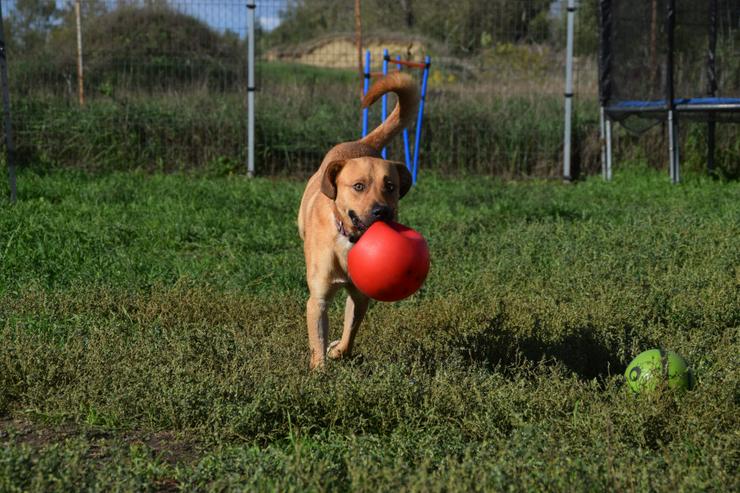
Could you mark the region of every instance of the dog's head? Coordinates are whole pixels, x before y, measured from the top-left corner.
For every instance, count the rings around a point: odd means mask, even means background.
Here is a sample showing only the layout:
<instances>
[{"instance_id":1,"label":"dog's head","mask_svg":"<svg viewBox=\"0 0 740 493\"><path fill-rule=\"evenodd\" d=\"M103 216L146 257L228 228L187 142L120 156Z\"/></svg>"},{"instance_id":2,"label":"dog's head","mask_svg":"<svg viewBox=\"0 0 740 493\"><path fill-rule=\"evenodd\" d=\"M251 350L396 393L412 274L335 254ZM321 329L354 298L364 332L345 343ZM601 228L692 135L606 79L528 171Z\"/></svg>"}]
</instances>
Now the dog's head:
<instances>
[{"instance_id":1,"label":"dog's head","mask_svg":"<svg viewBox=\"0 0 740 493\"><path fill-rule=\"evenodd\" d=\"M351 241L355 243L368 227L377 220L396 220L399 200L410 190L412 177L404 164L371 157L363 157L353 159L333 161L327 165L322 180L321 189L324 194L334 201L339 215L337 219L341 221Z\"/></svg>"}]
</instances>

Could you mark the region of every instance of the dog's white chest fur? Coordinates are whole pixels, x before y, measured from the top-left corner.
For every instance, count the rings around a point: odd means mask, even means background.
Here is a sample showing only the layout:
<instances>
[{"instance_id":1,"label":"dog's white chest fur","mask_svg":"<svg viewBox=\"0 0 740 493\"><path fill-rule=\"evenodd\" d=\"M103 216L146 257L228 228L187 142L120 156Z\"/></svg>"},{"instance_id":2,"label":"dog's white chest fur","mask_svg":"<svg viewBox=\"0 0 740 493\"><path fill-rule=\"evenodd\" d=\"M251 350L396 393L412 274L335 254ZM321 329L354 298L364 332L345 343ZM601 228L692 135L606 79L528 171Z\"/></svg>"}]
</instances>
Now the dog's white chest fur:
<instances>
[{"instance_id":1,"label":"dog's white chest fur","mask_svg":"<svg viewBox=\"0 0 740 493\"><path fill-rule=\"evenodd\" d=\"M349 251L353 245L349 240L349 238L341 234L337 234L336 243L338 247L338 251L342 252L344 257L346 257Z\"/></svg>"}]
</instances>

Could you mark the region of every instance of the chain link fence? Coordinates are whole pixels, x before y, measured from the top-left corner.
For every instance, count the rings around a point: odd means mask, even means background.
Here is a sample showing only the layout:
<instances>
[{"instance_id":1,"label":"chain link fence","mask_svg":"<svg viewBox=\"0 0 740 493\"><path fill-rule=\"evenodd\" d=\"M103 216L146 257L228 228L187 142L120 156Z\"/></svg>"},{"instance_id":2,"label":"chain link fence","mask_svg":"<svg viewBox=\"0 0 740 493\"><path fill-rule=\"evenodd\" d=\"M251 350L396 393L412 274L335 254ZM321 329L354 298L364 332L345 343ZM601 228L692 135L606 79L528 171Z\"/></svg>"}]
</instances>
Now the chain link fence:
<instances>
[{"instance_id":1,"label":"chain link fence","mask_svg":"<svg viewBox=\"0 0 740 493\"><path fill-rule=\"evenodd\" d=\"M420 169L449 173L482 173L506 176L560 176L563 156L563 100L565 73L565 0L460 0L453 5L439 0L371 0L338 2L329 0L199 0L16 0L3 2L11 102L18 164L30 166L59 165L95 170L143 168L167 171L195 168L218 172L245 173L247 154L247 47L248 3L256 4L256 105L255 151L257 174L305 174L315 169L326 151L338 142L360 138L362 71L369 50L372 72L382 71L383 49L395 60L423 62L425 55L431 58L423 131L420 137ZM577 2L575 46L575 108L573 124L573 168L595 173L600 167L597 89L598 9L597 0ZM615 144L625 156L636 143L625 133ZM389 158L403 160L400 138L389 148ZM368 115L371 128L382 120L378 103ZM633 154L650 155L650 140ZM405 68L418 77L421 71Z\"/></svg>"},{"instance_id":2,"label":"chain link fence","mask_svg":"<svg viewBox=\"0 0 740 493\"><path fill-rule=\"evenodd\" d=\"M34 1L5 3L4 8L12 110L18 159L21 165L65 165L93 169L127 169L136 168L168 170L208 166L237 168L244 161L246 141L246 76L247 56L245 48L247 9L243 1L230 0L204 1L132 1L88 0L66 2Z\"/></svg>"},{"instance_id":3,"label":"chain link fence","mask_svg":"<svg viewBox=\"0 0 740 493\"><path fill-rule=\"evenodd\" d=\"M562 172L563 100L565 73L565 2L534 0L498 1L460 1L452 9L448 2L364 0L358 14L357 3L310 0L288 3L276 0L257 3L258 16L264 28L259 37L261 80L259 103L263 111L261 140L256 141L262 162L270 170L304 170L314 168L328 148L337 142L359 138L362 126L359 99L363 82L362 73L369 53L372 74L382 72L385 49L390 57L389 70L396 70L395 59L422 63L427 55L432 59L420 146L420 168L451 172L471 172L515 176L560 176ZM586 116L575 126L577 165L586 160L592 168L598 166L598 146L596 96L596 2L592 2L577 24L576 88L579 98L576 109ZM389 157L403 161L402 140L398 138L389 151ZM382 121L380 103L369 112L370 128ZM285 101L289 101L290 114L279 111ZM420 80L421 70L409 70Z\"/></svg>"}]
</instances>

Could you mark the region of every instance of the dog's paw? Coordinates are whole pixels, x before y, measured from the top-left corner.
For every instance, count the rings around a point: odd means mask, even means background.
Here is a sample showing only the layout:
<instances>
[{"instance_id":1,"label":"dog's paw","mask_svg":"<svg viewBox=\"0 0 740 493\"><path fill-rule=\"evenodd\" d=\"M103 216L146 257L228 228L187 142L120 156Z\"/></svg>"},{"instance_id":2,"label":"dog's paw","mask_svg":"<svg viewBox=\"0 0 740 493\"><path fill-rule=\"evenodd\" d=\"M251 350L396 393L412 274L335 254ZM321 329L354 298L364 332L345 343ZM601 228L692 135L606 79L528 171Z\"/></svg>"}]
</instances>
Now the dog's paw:
<instances>
[{"instance_id":1,"label":"dog's paw","mask_svg":"<svg viewBox=\"0 0 740 493\"><path fill-rule=\"evenodd\" d=\"M327 356L331 359L339 359L344 358L345 354L344 350L340 346L340 340L337 340L330 343L327 349Z\"/></svg>"},{"instance_id":2,"label":"dog's paw","mask_svg":"<svg viewBox=\"0 0 740 493\"><path fill-rule=\"evenodd\" d=\"M311 359L310 363L309 364L309 369L312 371L318 371L324 369L326 365L326 362L324 358L320 358L322 359Z\"/></svg>"}]
</instances>

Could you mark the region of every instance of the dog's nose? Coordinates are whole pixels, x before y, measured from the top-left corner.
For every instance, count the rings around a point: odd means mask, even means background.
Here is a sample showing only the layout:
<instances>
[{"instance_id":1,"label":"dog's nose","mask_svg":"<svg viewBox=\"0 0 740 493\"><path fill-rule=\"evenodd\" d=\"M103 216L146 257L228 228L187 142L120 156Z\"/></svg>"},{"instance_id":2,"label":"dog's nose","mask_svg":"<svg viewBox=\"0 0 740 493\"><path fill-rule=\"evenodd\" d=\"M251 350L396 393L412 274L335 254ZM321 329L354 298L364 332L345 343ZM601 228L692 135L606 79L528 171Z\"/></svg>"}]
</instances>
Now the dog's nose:
<instances>
[{"instance_id":1,"label":"dog's nose","mask_svg":"<svg viewBox=\"0 0 740 493\"><path fill-rule=\"evenodd\" d=\"M392 220L392 208L386 205L376 205L372 208L371 212L374 218L378 220Z\"/></svg>"}]
</instances>

